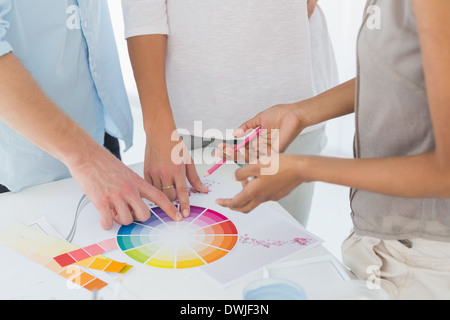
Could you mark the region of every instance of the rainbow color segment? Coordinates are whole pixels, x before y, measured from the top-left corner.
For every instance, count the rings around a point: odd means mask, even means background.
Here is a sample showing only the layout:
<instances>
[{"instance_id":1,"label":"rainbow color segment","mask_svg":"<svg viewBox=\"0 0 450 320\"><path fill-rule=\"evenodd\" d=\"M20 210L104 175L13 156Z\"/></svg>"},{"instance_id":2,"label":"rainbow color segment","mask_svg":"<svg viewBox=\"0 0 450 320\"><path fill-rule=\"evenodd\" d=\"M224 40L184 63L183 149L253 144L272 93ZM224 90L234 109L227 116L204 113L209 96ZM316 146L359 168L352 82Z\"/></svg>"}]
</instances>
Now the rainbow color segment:
<instances>
[{"instance_id":1,"label":"rainbow color segment","mask_svg":"<svg viewBox=\"0 0 450 320\"><path fill-rule=\"evenodd\" d=\"M132 259L147 265L160 268L177 269L183 269L197 267L212 263L222 258L232 251L238 241L238 232L233 222L223 215L212 210L196 206L191 206L191 215L178 223L169 218L162 209L158 207L151 208L151 218L144 222L135 222L127 226L123 226L118 230L117 241L120 249Z\"/></svg>"}]
</instances>

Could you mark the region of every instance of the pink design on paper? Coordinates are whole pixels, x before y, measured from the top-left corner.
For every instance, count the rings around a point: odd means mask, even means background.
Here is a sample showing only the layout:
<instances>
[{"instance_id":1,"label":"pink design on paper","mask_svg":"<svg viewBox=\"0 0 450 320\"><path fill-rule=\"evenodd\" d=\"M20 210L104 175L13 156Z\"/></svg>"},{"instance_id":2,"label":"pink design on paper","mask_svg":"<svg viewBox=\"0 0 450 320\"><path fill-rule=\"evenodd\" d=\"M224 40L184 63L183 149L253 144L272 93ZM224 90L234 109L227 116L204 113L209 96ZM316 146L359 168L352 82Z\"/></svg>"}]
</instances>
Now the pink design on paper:
<instances>
[{"instance_id":1,"label":"pink design on paper","mask_svg":"<svg viewBox=\"0 0 450 320\"><path fill-rule=\"evenodd\" d=\"M274 247L280 247L292 244L297 244L302 246L307 245L311 243L311 239L301 238L296 237L290 240L270 240L272 239L260 240L252 238L250 238L246 233L244 236L240 236L239 241L241 244L245 244L255 246L262 246L267 248Z\"/></svg>"}]
</instances>

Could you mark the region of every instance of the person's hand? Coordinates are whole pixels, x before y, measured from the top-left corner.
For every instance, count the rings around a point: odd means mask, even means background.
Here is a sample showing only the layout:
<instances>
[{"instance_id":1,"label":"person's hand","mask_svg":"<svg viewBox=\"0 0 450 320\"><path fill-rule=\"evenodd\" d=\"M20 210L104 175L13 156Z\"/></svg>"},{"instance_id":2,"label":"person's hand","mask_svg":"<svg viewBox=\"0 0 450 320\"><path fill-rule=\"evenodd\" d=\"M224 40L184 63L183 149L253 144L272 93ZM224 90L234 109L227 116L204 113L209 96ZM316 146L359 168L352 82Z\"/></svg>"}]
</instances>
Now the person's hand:
<instances>
[{"instance_id":1,"label":"person's hand","mask_svg":"<svg viewBox=\"0 0 450 320\"><path fill-rule=\"evenodd\" d=\"M236 180L242 182L243 190L231 199L217 199L216 203L224 207L227 207L233 210L248 213L258 206L262 203L268 201L278 201L286 196L301 183L308 182L302 177L300 167L300 156L281 154L274 154L268 159L261 159L265 164L260 163L246 166L236 170L235 175Z\"/></svg>"},{"instance_id":2,"label":"person's hand","mask_svg":"<svg viewBox=\"0 0 450 320\"><path fill-rule=\"evenodd\" d=\"M75 180L99 212L101 225L105 229L110 229L114 222L123 225L127 225L131 223L135 220L140 221L146 221L150 216L150 211L141 198L145 198L155 203L165 211L168 216L177 221L182 219L181 214L173 204L163 193L152 186L125 165L108 151L100 147L89 152L89 159L79 164L68 167Z\"/></svg>"},{"instance_id":3,"label":"person's hand","mask_svg":"<svg viewBox=\"0 0 450 320\"><path fill-rule=\"evenodd\" d=\"M175 130L170 130L167 128L155 128L155 133L147 135L147 140L145 152L144 173L145 180L164 193L171 201L179 199L180 211L184 217L188 217L190 213L189 193L187 179L192 186L197 192L207 193L208 189L202 183L198 175L192 158L189 151Z\"/></svg>"},{"instance_id":4,"label":"person's hand","mask_svg":"<svg viewBox=\"0 0 450 320\"><path fill-rule=\"evenodd\" d=\"M108 229L112 227L114 221L120 224L129 224L134 220L146 221L150 216L150 211L141 198L145 198L158 204L172 219L177 220L181 219L181 215L176 208L164 194L151 186L108 151L98 145L86 131L49 99L17 57L10 53L0 57L1 83L0 95L2 99L0 106L0 119L21 135L66 165L74 179L99 212L102 227Z\"/></svg>"},{"instance_id":5,"label":"person's hand","mask_svg":"<svg viewBox=\"0 0 450 320\"><path fill-rule=\"evenodd\" d=\"M308 15L309 19L313 14L316 8L318 1L319 0L308 0L307 3Z\"/></svg>"},{"instance_id":6,"label":"person's hand","mask_svg":"<svg viewBox=\"0 0 450 320\"><path fill-rule=\"evenodd\" d=\"M234 152L234 147L226 144L220 144L215 152L215 156L224 158L240 162L253 163L261 156L270 156L273 152L275 154L284 152L292 141L296 138L307 125L303 119L295 111L297 104L280 104L267 109L261 112L251 119L242 124L234 133L237 139L243 137L260 125L262 130L260 135L239 152Z\"/></svg>"}]
</instances>

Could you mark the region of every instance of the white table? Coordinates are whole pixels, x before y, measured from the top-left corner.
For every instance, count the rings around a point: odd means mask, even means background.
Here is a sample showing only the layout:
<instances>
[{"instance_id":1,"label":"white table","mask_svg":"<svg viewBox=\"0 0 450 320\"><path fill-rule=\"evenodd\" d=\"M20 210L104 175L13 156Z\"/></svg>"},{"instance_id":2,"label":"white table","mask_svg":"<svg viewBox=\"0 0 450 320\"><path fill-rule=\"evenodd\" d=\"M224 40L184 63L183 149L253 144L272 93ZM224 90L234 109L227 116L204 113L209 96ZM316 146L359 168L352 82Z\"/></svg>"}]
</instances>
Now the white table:
<instances>
[{"instance_id":1,"label":"white table","mask_svg":"<svg viewBox=\"0 0 450 320\"><path fill-rule=\"evenodd\" d=\"M132 297L139 299L168 299L237 300L242 299L243 288L250 282L263 276L263 271L253 274L226 288L222 288L199 272L195 270L180 270L176 271L153 268L149 268L144 265L135 265L132 270L121 277L121 286L132 295L119 297L123 298ZM52 201L56 194L60 194L62 190L78 188L72 178L30 188L19 193L9 193L0 195L0 229L8 228L18 223L27 224L43 216L42 209ZM322 245L289 258L289 261L302 261L327 259L332 255ZM227 164L214 174L220 174L222 178L232 183L238 183L231 179L236 166L232 164ZM294 220L279 204L274 202L268 204L284 215ZM211 166L207 165L197 165L198 174L202 174ZM139 173L142 167L142 163L130 167ZM320 273L310 275L319 279L328 276ZM78 201L79 194L76 199L67 193L68 201ZM67 293L63 292L59 296L56 291L55 296L67 297ZM346 273L346 268L341 267ZM351 274L345 274L350 278Z\"/></svg>"}]
</instances>

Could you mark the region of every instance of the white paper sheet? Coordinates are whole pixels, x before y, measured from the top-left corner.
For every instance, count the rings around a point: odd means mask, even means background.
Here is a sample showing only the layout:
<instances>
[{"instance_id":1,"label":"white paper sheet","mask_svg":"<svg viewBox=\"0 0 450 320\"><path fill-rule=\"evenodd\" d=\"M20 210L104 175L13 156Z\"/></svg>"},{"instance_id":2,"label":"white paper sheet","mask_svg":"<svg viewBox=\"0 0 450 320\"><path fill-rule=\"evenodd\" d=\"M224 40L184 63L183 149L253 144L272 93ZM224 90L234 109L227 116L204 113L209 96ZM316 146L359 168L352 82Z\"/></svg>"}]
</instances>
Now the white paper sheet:
<instances>
[{"instance_id":1,"label":"white paper sheet","mask_svg":"<svg viewBox=\"0 0 450 320\"><path fill-rule=\"evenodd\" d=\"M260 271L263 266L288 257L293 254L310 249L321 244L322 240L310 233L300 225L291 221L267 204L262 204L249 214L245 214L221 207L215 203L216 198L232 197L241 190L216 176L204 178L204 184L209 186L210 190L209 194L192 193L189 202L193 205L211 209L229 218L237 228L239 235L239 241L231 252L224 257L207 265L198 267L205 275L215 280L220 285L224 287L230 285L243 277L256 271ZM72 235L74 244L81 246L90 245L115 236L120 226L116 225L110 230L103 230L100 225L98 212L90 202L80 211L77 219L75 219L76 207L66 208L64 199L57 199L45 211L47 220L63 235L68 235L73 228L72 222L76 220L76 232ZM104 254L113 259L135 265L139 264L119 250Z\"/></svg>"}]
</instances>

